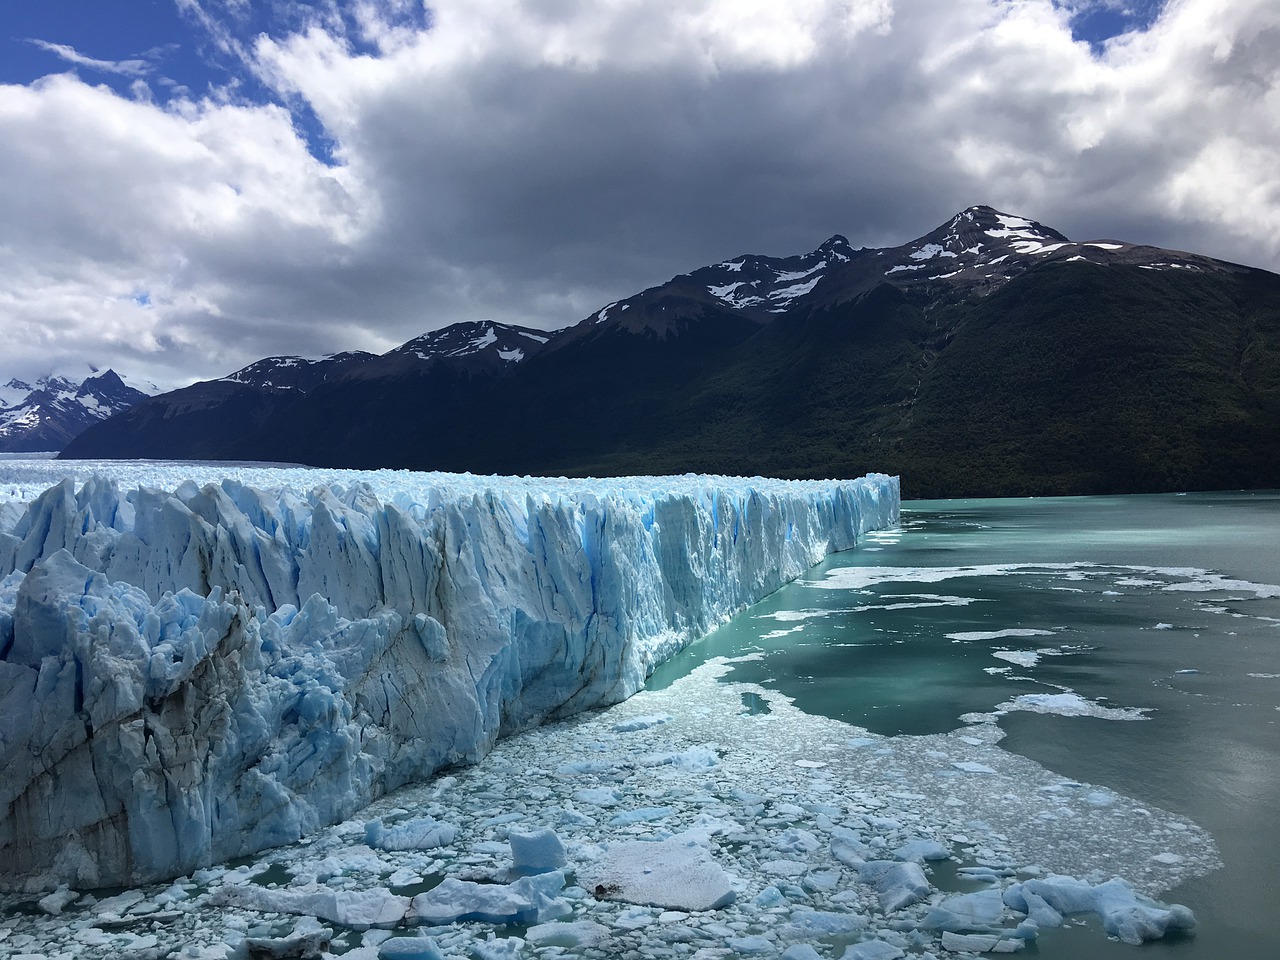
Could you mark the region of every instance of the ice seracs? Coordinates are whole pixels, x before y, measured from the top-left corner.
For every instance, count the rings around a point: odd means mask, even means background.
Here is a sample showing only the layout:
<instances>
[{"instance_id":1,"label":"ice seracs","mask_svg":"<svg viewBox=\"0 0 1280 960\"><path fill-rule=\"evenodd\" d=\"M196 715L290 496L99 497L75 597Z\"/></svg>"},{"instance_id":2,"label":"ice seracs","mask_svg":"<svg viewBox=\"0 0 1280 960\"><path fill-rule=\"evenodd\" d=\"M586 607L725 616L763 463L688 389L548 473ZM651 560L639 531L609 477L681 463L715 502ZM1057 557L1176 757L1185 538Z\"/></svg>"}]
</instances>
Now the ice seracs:
<instances>
[{"instance_id":1,"label":"ice seracs","mask_svg":"<svg viewBox=\"0 0 1280 960\"><path fill-rule=\"evenodd\" d=\"M791 482L690 477L579 482L400 474L325 474L265 470L201 484L179 472L157 487L127 486L97 475L78 485L69 478L0 513L0 709L5 717L0 740L0 881L9 886L101 886L161 879L298 838L350 815L390 789L485 755L499 736L634 694L654 667L688 642L872 528L895 523L898 509L897 480L879 475L848 482ZM381 851L450 844L450 823L420 818L407 824L369 826L366 842ZM650 761L700 771L715 760L700 746Z\"/></svg>"}]
</instances>

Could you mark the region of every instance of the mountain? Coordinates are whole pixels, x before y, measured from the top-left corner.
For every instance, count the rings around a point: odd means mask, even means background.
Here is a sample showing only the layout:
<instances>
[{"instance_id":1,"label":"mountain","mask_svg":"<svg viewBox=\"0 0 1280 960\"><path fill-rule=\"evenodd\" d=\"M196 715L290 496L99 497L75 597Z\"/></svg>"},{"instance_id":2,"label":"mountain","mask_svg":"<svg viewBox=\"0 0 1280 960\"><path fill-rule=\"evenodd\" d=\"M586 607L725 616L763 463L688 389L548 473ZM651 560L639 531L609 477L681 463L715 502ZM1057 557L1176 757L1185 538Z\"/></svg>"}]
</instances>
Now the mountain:
<instances>
[{"instance_id":1,"label":"mountain","mask_svg":"<svg viewBox=\"0 0 1280 960\"><path fill-rule=\"evenodd\" d=\"M445 351L433 353L430 367L397 367L390 354L365 361L249 422L229 418L200 432L213 457L282 459L332 466L385 466L508 474L597 475L702 472L790 477L853 476L873 470L901 474L905 497L1064 494L1280 486L1280 276L1198 255L1108 239L1075 242L1041 223L978 205L915 240L889 249L856 249L836 235L807 254L788 257L745 255L708 265L605 307L505 364L495 338L485 369L465 369ZM190 445L158 444L134 412L88 430L64 455L117 455L131 443L149 443L154 455L189 455ZM487 341L489 334L459 325L425 336L454 344Z\"/></svg>"},{"instance_id":2,"label":"mountain","mask_svg":"<svg viewBox=\"0 0 1280 960\"><path fill-rule=\"evenodd\" d=\"M69 458L107 457L256 460L382 465L376 451L389 426L404 418L415 420L442 404L460 403L543 346L550 336L547 332L489 321L459 323L418 337L382 355L356 351L333 354L317 359L289 356L264 358L217 380L205 381L149 399L69 446L62 454Z\"/></svg>"},{"instance_id":3,"label":"mountain","mask_svg":"<svg viewBox=\"0 0 1280 960\"><path fill-rule=\"evenodd\" d=\"M68 442L86 428L128 408L147 397L145 392L125 384L112 369L78 383L63 377L49 376L39 379L34 385L12 378L0 392L0 452L60 451Z\"/></svg>"}]
</instances>

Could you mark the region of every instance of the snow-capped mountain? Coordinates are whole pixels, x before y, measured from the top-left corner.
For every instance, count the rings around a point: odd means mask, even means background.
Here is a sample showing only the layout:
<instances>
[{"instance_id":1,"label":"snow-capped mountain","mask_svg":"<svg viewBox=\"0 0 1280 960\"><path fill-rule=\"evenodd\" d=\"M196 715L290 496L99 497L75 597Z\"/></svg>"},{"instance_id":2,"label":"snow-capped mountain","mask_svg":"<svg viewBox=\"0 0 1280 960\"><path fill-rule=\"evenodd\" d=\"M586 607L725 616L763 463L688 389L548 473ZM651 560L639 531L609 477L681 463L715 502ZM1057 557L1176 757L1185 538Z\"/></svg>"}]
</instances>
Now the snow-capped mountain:
<instances>
[{"instance_id":1,"label":"snow-capped mountain","mask_svg":"<svg viewBox=\"0 0 1280 960\"><path fill-rule=\"evenodd\" d=\"M0 452L57 451L86 428L145 399L148 394L127 384L111 369L77 383L65 377L45 376L32 384L15 379L8 381L0 392Z\"/></svg>"},{"instance_id":2,"label":"snow-capped mountain","mask_svg":"<svg viewBox=\"0 0 1280 960\"><path fill-rule=\"evenodd\" d=\"M664 335L679 321L697 320L713 312L727 311L762 325L782 315L853 300L884 283L905 290L929 290L948 300L974 293L990 293L1035 265L1052 259L1089 262L1101 265L1128 263L1152 270L1180 269L1201 270L1216 269L1210 258L1115 241L1072 242L1060 232L1037 222L980 205L968 208L923 237L893 248L853 248L845 237L836 234L810 253L788 257L742 255L680 275L631 297L608 304L575 327L557 345L589 335L596 327L614 327L632 332L648 329Z\"/></svg>"},{"instance_id":3,"label":"snow-capped mountain","mask_svg":"<svg viewBox=\"0 0 1280 960\"><path fill-rule=\"evenodd\" d=\"M326 466L432 469L491 474L608 475L697 472L790 477L854 476L873 470L898 473L915 496L1009 495L1276 486L1280 475L1280 277L1207 257L1107 239L1077 242L1031 219L975 205L924 235L895 247L856 249L841 235L796 256L741 255L709 264L601 308L571 327L552 333L480 320L430 332L380 356L340 355L316 361L272 357L228 377L155 398L86 431L62 455L287 461Z\"/></svg>"},{"instance_id":4,"label":"snow-capped mountain","mask_svg":"<svg viewBox=\"0 0 1280 960\"><path fill-rule=\"evenodd\" d=\"M422 361L434 361L443 359L458 360L465 358L476 358L472 362L511 364L519 363L546 343L553 335L549 332L486 320L457 323L419 336L390 351L387 356L411 355Z\"/></svg>"},{"instance_id":5,"label":"snow-capped mountain","mask_svg":"<svg viewBox=\"0 0 1280 960\"><path fill-rule=\"evenodd\" d=\"M744 255L678 276L662 285L648 289L632 297L608 304L578 325L584 332L592 326L609 323L632 332L648 328L664 333L676 319L696 317L708 310L728 308L759 323L767 322L777 315L786 313L810 293L828 275L850 261L856 255L846 238L836 235L810 253L787 257Z\"/></svg>"},{"instance_id":6,"label":"snow-capped mountain","mask_svg":"<svg viewBox=\"0 0 1280 960\"><path fill-rule=\"evenodd\" d=\"M458 323L423 334L381 355L360 351L348 351L312 358L297 356L275 356L256 361L215 382L233 383L275 390L288 390L306 393L323 383L349 375L365 378L385 375L391 368L400 373L441 361L471 370L504 368L519 362L548 341L551 333L487 320Z\"/></svg>"},{"instance_id":7,"label":"snow-capped mountain","mask_svg":"<svg viewBox=\"0 0 1280 960\"><path fill-rule=\"evenodd\" d=\"M489 320L455 324L415 338L381 355L358 351L331 354L317 359L294 356L267 357L225 376L150 398L67 448L66 456L169 457L184 459L309 460L317 455L310 447L370 445L365 461L404 453L403 430L385 443L371 439L404 420L420 421L505 374L542 348L552 335L548 332Z\"/></svg>"},{"instance_id":8,"label":"snow-capped mountain","mask_svg":"<svg viewBox=\"0 0 1280 960\"><path fill-rule=\"evenodd\" d=\"M295 356L283 356L269 357L252 363L221 379L225 381L266 388L307 391L322 382L374 358L375 354L359 351L352 351L326 355L317 359Z\"/></svg>"}]
</instances>

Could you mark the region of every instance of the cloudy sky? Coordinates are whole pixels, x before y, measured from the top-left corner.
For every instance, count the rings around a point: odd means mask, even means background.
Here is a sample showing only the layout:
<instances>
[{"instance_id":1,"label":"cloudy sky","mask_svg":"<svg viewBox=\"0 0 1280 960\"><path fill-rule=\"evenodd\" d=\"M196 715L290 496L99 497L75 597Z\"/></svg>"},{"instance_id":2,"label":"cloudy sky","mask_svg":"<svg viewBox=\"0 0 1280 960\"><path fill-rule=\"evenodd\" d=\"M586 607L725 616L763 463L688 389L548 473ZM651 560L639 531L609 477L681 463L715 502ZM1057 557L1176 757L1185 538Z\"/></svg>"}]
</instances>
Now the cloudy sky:
<instances>
[{"instance_id":1,"label":"cloudy sky","mask_svg":"<svg viewBox=\"0 0 1280 960\"><path fill-rule=\"evenodd\" d=\"M701 265L746 252L784 255L808 251L836 232L866 247L907 242L975 202L1039 220L1077 239L1117 238L1190 250L1280 270L1280 5L1273 0L444 0L426 7L418 0L61 0L4 5L0 15L0 380L105 367L170 386L225 374L263 355L387 349L429 329L482 317L552 329L579 320L606 303Z\"/></svg>"}]
</instances>

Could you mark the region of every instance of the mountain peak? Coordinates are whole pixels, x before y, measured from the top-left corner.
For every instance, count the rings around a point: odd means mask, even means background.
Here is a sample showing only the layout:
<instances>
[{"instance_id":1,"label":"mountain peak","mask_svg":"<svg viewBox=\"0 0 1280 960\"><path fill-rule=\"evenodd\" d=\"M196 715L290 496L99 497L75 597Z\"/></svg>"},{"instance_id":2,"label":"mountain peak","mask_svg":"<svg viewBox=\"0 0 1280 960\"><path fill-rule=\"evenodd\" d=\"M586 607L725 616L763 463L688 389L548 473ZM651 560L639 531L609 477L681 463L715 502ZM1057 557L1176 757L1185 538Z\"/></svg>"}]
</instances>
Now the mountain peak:
<instances>
[{"instance_id":1,"label":"mountain peak","mask_svg":"<svg viewBox=\"0 0 1280 960\"><path fill-rule=\"evenodd\" d=\"M848 239L840 234L835 234L817 248L813 253L820 254L830 259L846 261L853 257L854 251Z\"/></svg>"},{"instance_id":2,"label":"mountain peak","mask_svg":"<svg viewBox=\"0 0 1280 960\"><path fill-rule=\"evenodd\" d=\"M493 355L504 364L518 363L531 351L540 347L550 339L551 332L490 320L458 322L423 334L394 349L391 354L413 353L421 360Z\"/></svg>"}]
</instances>

